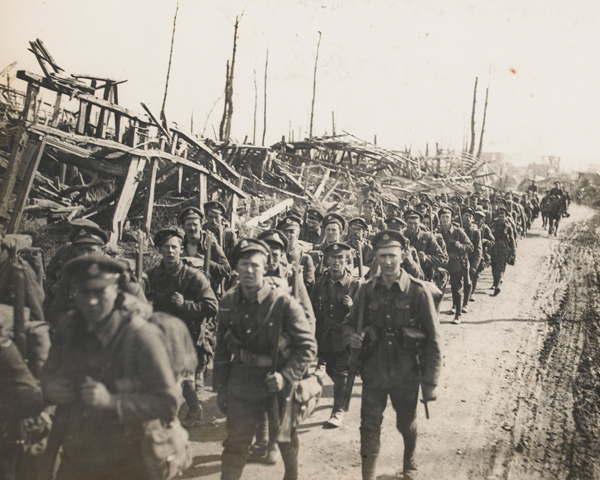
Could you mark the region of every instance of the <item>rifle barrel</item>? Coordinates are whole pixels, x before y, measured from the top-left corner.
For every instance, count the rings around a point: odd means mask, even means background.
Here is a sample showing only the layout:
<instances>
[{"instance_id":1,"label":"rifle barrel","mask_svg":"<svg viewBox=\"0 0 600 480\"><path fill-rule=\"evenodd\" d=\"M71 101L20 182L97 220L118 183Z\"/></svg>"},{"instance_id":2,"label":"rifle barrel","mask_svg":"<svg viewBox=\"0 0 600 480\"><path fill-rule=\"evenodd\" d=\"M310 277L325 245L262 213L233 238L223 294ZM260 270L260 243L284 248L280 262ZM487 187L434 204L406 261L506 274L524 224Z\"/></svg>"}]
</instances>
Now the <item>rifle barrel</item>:
<instances>
[{"instance_id":1,"label":"rifle barrel","mask_svg":"<svg viewBox=\"0 0 600 480\"><path fill-rule=\"evenodd\" d=\"M13 264L14 270L15 292L14 321L15 343L24 359L26 355L25 319L25 284L24 271L22 266L16 262Z\"/></svg>"}]
</instances>

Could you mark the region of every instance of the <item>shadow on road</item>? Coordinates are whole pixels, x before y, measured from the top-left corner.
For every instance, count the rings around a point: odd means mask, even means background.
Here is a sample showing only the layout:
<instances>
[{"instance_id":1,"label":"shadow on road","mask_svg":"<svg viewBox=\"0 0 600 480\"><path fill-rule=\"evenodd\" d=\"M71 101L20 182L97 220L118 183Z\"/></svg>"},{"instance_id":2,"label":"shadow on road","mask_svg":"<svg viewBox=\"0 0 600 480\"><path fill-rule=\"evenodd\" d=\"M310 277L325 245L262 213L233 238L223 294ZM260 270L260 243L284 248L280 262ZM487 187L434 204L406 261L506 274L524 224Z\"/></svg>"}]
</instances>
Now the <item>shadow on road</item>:
<instances>
[{"instance_id":1,"label":"shadow on road","mask_svg":"<svg viewBox=\"0 0 600 480\"><path fill-rule=\"evenodd\" d=\"M192 466L184 472L180 478L193 478L207 476L221 471L221 455L200 455L193 458ZM209 465L204 464L218 462L217 464Z\"/></svg>"}]
</instances>

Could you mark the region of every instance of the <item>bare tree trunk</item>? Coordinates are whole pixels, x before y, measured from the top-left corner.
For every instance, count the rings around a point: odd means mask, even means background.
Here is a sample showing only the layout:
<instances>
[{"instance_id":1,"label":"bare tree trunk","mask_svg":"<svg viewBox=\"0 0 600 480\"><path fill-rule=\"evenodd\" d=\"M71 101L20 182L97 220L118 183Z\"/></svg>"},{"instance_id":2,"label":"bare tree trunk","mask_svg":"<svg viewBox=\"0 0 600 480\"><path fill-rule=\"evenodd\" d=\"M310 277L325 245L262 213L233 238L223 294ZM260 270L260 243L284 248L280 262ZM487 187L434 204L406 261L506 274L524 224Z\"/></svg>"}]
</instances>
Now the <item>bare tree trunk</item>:
<instances>
[{"instance_id":1,"label":"bare tree trunk","mask_svg":"<svg viewBox=\"0 0 600 480\"><path fill-rule=\"evenodd\" d=\"M218 98L213 105L206 118L202 133L203 137L205 134L205 129L206 131L208 121L211 115L219 101L224 97L222 96Z\"/></svg>"},{"instance_id":2,"label":"bare tree trunk","mask_svg":"<svg viewBox=\"0 0 600 480\"><path fill-rule=\"evenodd\" d=\"M319 30L319 38L317 46L317 50L316 54L315 63L313 83L313 94L311 108L309 135L312 139L313 133L313 126L314 110L316 90L316 77L317 73L318 57L321 38L321 33Z\"/></svg>"},{"instance_id":3,"label":"bare tree trunk","mask_svg":"<svg viewBox=\"0 0 600 480\"><path fill-rule=\"evenodd\" d=\"M252 144L256 146L256 135L257 115L257 107L258 103L257 96L257 88L256 75L256 71L254 68L254 85L255 97L254 108L253 129L253 139Z\"/></svg>"},{"instance_id":4,"label":"bare tree trunk","mask_svg":"<svg viewBox=\"0 0 600 480\"><path fill-rule=\"evenodd\" d=\"M163 123L164 128L168 131L168 127L166 118L165 109L166 104L171 65L172 61L172 57L176 28L176 24L178 12L179 4L178 0L177 0L175 13L173 23L172 37L170 51L167 73L166 78L165 89L162 106L160 116Z\"/></svg>"},{"instance_id":5,"label":"bare tree trunk","mask_svg":"<svg viewBox=\"0 0 600 480\"><path fill-rule=\"evenodd\" d=\"M336 135L335 122L335 118L334 111L332 111L332 135L334 136Z\"/></svg>"},{"instance_id":6,"label":"bare tree trunk","mask_svg":"<svg viewBox=\"0 0 600 480\"><path fill-rule=\"evenodd\" d=\"M240 20L243 16L243 12L240 17L236 17L234 28L234 35L232 56L231 63L227 62L227 68L225 92L225 106L222 121L220 127L219 135L221 141L228 141L230 137L233 111L233 103L232 99L233 95L233 83L235 62L237 43L237 34Z\"/></svg>"},{"instance_id":7,"label":"bare tree trunk","mask_svg":"<svg viewBox=\"0 0 600 480\"><path fill-rule=\"evenodd\" d=\"M264 90L264 120L263 127L262 146L265 146L265 141L267 125L267 82L268 60L268 50L267 48L265 67Z\"/></svg>"},{"instance_id":8,"label":"bare tree trunk","mask_svg":"<svg viewBox=\"0 0 600 480\"><path fill-rule=\"evenodd\" d=\"M476 77L475 82L473 98L472 110L471 121L471 141L469 149L469 154L473 155L474 151L475 139L476 134L475 129L475 121L476 103L477 87L478 81L478 77Z\"/></svg>"},{"instance_id":9,"label":"bare tree trunk","mask_svg":"<svg viewBox=\"0 0 600 480\"><path fill-rule=\"evenodd\" d=\"M481 157L483 141L484 131L485 127L486 115L488 102L489 86L486 89L486 93L484 107L484 111L483 115L482 126L480 134L479 144L478 149L477 156L478 160Z\"/></svg>"}]
</instances>

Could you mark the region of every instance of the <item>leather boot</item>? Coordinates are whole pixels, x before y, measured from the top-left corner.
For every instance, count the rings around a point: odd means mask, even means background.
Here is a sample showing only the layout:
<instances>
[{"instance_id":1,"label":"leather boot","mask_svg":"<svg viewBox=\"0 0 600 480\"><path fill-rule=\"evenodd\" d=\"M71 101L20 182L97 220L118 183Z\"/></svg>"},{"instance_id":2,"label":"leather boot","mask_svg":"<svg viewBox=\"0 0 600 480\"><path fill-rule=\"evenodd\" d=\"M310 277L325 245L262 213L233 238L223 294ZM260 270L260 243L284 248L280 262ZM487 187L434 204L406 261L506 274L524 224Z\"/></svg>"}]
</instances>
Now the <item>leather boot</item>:
<instances>
[{"instance_id":1,"label":"leather boot","mask_svg":"<svg viewBox=\"0 0 600 480\"><path fill-rule=\"evenodd\" d=\"M377 455L362 455L362 480L375 480L376 476L376 471Z\"/></svg>"},{"instance_id":2,"label":"leather boot","mask_svg":"<svg viewBox=\"0 0 600 480\"><path fill-rule=\"evenodd\" d=\"M283 461L285 469L283 480L298 480L298 455L299 441L296 436L296 439L292 439L292 442L288 443L283 443L279 444L279 448L281 452L281 457Z\"/></svg>"},{"instance_id":3,"label":"leather boot","mask_svg":"<svg viewBox=\"0 0 600 480\"><path fill-rule=\"evenodd\" d=\"M469 306L468 305L468 303L471 296L472 289L472 285L465 285L464 288L464 294L463 307ZM465 313L467 312L462 312Z\"/></svg>"}]
</instances>

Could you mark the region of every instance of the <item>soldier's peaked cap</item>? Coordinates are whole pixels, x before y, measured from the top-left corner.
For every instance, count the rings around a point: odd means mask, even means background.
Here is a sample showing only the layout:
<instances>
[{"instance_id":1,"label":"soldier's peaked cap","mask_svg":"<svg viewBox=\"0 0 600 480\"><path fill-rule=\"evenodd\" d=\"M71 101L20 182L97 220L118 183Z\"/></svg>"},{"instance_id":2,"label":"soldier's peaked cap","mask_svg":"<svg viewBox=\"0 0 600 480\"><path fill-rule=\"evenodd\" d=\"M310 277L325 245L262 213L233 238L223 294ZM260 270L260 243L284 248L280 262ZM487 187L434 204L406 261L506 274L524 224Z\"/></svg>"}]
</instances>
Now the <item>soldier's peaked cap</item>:
<instances>
[{"instance_id":1,"label":"soldier's peaked cap","mask_svg":"<svg viewBox=\"0 0 600 480\"><path fill-rule=\"evenodd\" d=\"M463 203L463 197L459 195L456 195L452 197L451 196L450 201L457 201L459 203Z\"/></svg>"},{"instance_id":2,"label":"soldier's peaked cap","mask_svg":"<svg viewBox=\"0 0 600 480\"><path fill-rule=\"evenodd\" d=\"M96 225L90 225L86 226L77 226L72 229L69 235L69 241L74 244L88 244L105 245L108 241L109 237L107 232Z\"/></svg>"},{"instance_id":3,"label":"soldier's peaked cap","mask_svg":"<svg viewBox=\"0 0 600 480\"><path fill-rule=\"evenodd\" d=\"M179 238L183 241L185 234L181 229L172 227L170 228L165 228L160 230L155 234L154 241L155 246L160 248L163 244L171 238L175 237Z\"/></svg>"},{"instance_id":4,"label":"soldier's peaked cap","mask_svg":"<svg viewBox=\"0 0 600 480\"><path fill-rule=\"evenodd\" d=\"M474 211L474 216L479 216L485 218L487 214L486 213L483 209L478 209Z\"/></svg>"},{"instance_id":5,"label":"soldier's peaked cap","mask_svg":"<svg viewBox=\"0 0 600 480\"><path fill-rule=\"evenodd\" d=\"M439 217L444 214L450 214L451 216L453 215L453 211L449 208L447 207L443 207L439 209L438 213L438 217Z\"/></svg>"},{"instance_id":6,"label":"soldier's peaked cap","mask_svg":"<svg viewBox=\"0 0 600 480\"><path fill-rule=\"evenodd\" d=\"M402 218L395 216L386 219L385 222L388 228L390 229L394 229L394 227L398 228L396 227L402 226L402 227L406 226L406 223Z\"/></svg>"},{"instance_id":7,"label":"soldier's peaked cap","mask_svg":"<svg viewBox=\"0 0 600 480\"><path fill-rule=\"evenodd\" d=\"M370 197L365 197L362 203L363 205L366 204L376 205L377 201L374 198Z\"/></svg>"},{"instance_id":8,"label":"soldier's peaked cap","mask_svg":"<svg viewBox=\"0 0 600 480\"><path fill-rule=\"evenodd\" d=\"M505 207L501 206L497 208L496 213L501 213L501 212L505 214L508 214L508 210Z\"/></svg>"},{"instance_id":9,"label":"soldier's peaked cap","mask_svg":"<svg viewBox=\"0 0 600 480\"><path fill-rule=\"evenodd\" d=\"M336 254L352 250L352 247L344 243L336 242L331 244L330 244L324 249L324 253L327 255L336 255Z\"/></svg>"},{"instance_id":10,"label":"soldier's peaked cap","mask_svg":"<svg viewBox=\"0 0 600 480\"><path fill-rule=\"evenodd\" d=\"M191 218L196 218L200 220L202 220L204 216L202 212L199 208L193 207L187 207L187 208L181 211L178 217L179 222L182 226L184 224L186 219Z\"/></svg>"},{"instance_id":11,"label":"soldier's peaked cap","mask_svg":"<svg viewBox=\"0 0 600 480\"><path fill-rule=\"evenodd\" d=\"M429 204L424 202L421 202L415 205L416 210L417 209L427 209L429 208Z\"/></svg>"},{"instance_id":12,"label":"soldier's peaked cap","mask_svg":"<svg viewBox=\"0 0 600 480\"><path fill-rule=\"evenodd\" d=\"M322 225L325 227L330 224L332 223L336 223L340 225L342 232L345 228L345 221L341 215L334 213L328 213L323 219Z\"/></svg>"},{"instance_id":13,"label":"soldier's peaked cap","mask_svg":"<svg viewBox=\"0 0 600 480\"><path fill-rule=\"evenodd\" d=\"M357 226L363 229L363 230L367 230L368 226L363 218L359 217L356 217L349 221L348 224L350 226Z\"/></svg>"},{"instance_id":14,"label":"soldier's peaked cap","mask_svg":"<svg viewBox=\"0 0 600 480\"><path fill-rule=\"evenodd\" d=\"M224 205L217 201L209 201L204 204L204 210L205 212L210 211L216 211L222 215L226 214L226 209Z\"/></svg>"},{"instance_id":15,"label":"soldier's peaked cap","mask_svg":"<svg viewBox=\"0 0 600 480\"><path fill-rule=\"evenodd\" d=\"M406 247L407 242L405 237L400 232L393 230L386 230L378 233L372 240L373 248L375 251L380 249L390 247L399 247L403 248Z\"/></svg>"},{"instance_id":16,"label":"soldier's peaked cap","mask_svg":"<svg viewBox=\"0 0 600 480\"><path fill-rule=\"evenodd\" d=\"M470 207L466 207L462 209L461 212L462 215L469 214L473 215L474 213L473 209Z\"/></svg>"},{"instance_id":17,"label":"soldier's peaked cap","mask_svg":"<svg viewBox=\"0 0 600 480\"><path fill-rule=\"evenodd\" d=\"M233 264L236 265L241 255L245 253L252 252L256 252L261 253L269 257L270 255L270 249L268 245L262 240L253 238L242 238L236 245L232 251L231 255Z\"/></svg>"},{"instance_id":18,"label":"soldier's peaked cap","mask_svg":"<svg viewBox=\"0 0 600 480\"><path fill-rule=\"evenodd\" d=\"M301 224L301 219L298 218L294 216L289 216L277 223L277 230L282 230L282 231L299 228Z\"/></svg>"},{"instance_id":19,"label":"soldier's peaked cap","mask_svg":"<svg viewBox=\"0 0 600 480\"><path fill-rule=\"evenodd\" d=\"M67 275L71 276L76 286L88 289L99 289L111 284L117 283L122 273L125 271L126 267L124 263L118 260L99 254L82 256L77 257L66 263L64 268Z\"/></svg>"},{"instance_id":20,"label":"soldier's peaked cap","mask_svg":"<svg viewBox=\"0 0 600 480\"><path fill-rule=\"evenodd\" d=\"M413 218L417 218L420 220L424 219L423 218L423 215L419 212L417 210L411 209L409 209L404 212L404 218L406 219Z\"/></svg>"},{"instance_id":21,"label":"soldier's peaked cap","mask_svg":"<svg viewBox=\"0 0 600 480\"><path fill-rule=\"evenodd\" d=\"M288 242L287 238L278 230L267 230L260 233L257 238L270 245L276 246L280 248L284 251L287 251Z\"/></svg>"},{"instance_id":22,"label":"soldier's peaked cap","mask_svg":"<svg viewBox=\"0 0 600 480\"><path fill-rule=\"evenodd\" d=\"M309 208L307 211L307 217L318 221L321 222L323 221L323 215L318 210L313 208Z\"/></svg>"}]
</instances>

